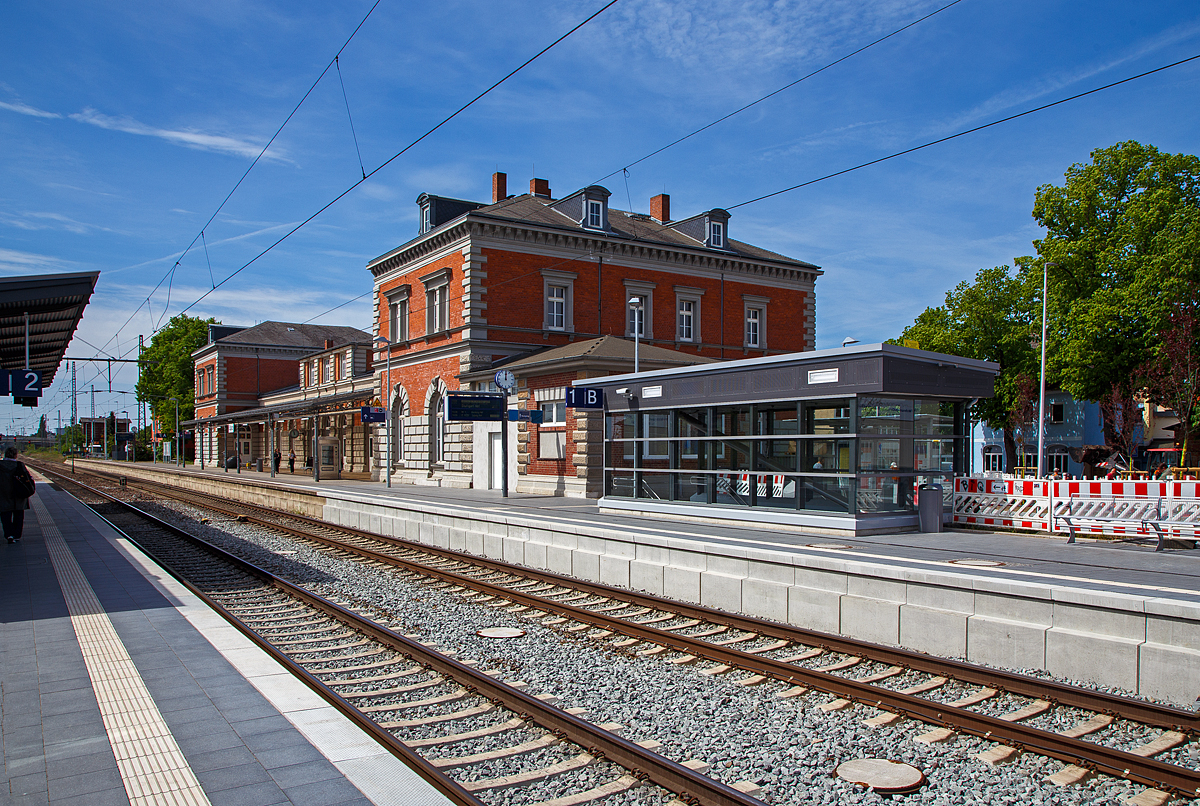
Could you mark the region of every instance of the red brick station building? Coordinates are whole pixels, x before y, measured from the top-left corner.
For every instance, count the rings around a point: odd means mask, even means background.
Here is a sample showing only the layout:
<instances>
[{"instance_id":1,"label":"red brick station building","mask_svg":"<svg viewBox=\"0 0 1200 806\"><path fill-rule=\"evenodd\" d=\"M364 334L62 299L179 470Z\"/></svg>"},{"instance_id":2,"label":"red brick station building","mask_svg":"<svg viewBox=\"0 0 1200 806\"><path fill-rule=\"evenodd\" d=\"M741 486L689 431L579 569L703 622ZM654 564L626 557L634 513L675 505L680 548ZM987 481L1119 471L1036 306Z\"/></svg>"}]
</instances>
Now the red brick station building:
<instances>
[{"instance_id":1,"label":"red brick station building","mask_svg":"<svg viewBox=\"0 0 1200 806\"><path fill-rule=\"evenodd\" d=\"M500 423L447 421L445 396L456 391L495 391L495 371L509 368L518 380L509 406L543 411L543 424L510 423L509 484L513 491L597 497L602 493L603 412L565 408L565 387L634 370L635 334L642 371L810 350L815 347L815 284L820 267L735 240L729 212L718 208L673 221L668 195L653 197L648 215L612 209L609 190L594 185L554 199L547 179L533 179L526 194L509 196L504 173L495 173L491 204L421 194L418 236L368 263L374 282L374 319L369 332L272 322L214 338L197 352L197 438L205 461L217 464L234 449L243 465L269 455L274 446L298 456L298 473L317 450L321 476L368 473L379 480L390 453L392 482L492 489L500 487ZM391 419L391 451L382 425L362 425L358 405L385 405ZM288 344L272 353L271 338Z\"/></svg>"}]
</instances>

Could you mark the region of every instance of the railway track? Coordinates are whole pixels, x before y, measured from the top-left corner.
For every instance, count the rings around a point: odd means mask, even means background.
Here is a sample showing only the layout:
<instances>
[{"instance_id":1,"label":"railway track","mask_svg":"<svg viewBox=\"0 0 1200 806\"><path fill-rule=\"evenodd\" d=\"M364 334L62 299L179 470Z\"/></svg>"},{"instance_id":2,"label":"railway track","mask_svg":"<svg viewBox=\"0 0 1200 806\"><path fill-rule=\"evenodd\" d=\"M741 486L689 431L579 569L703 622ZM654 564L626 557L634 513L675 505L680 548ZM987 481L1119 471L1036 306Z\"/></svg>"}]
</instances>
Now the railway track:
<instances>
[{"instance_id":1,"label":"railway track","mask_svg":"<svg viewBox=\"0 0 1200 806\"><path fill-rule=\"evenodd\" d=\"M706 674L747 674L736 682L748 685L769 679L789 684L778 696L828 695L821 710L837 710L858 703L878 710L866 723L880 729L907 716L933 726L917 740L937 743L963 732L995 742L980 760L998 764L1023 751L1058 759L1068 764L1054 776L1055 783L1070 784L1094 772L1123 778L1149 787L1136 798L1141 804L1163 803L1172 795L1193 798L1200 795L1200 771L1156 758L1174 753L1196 739L1200 722L1195 712L1021 675L749 618L342 527L311 519L140 481L133 487L314 542L330 552L388 566L413 579L462 592L492 604L504 603L565 633L603 641L644 656L661 655L670 662L707 664ZM1121 723L1135 723L1153 731L1142 743L1114 748L1104 743L1105 734ZM1068 728L1043 729L1040 725L1062 722L1062 714L1077 715Z\"/></svg>"},{"instance_id":2,"label":"railway track","mask_svg":"<svg viewBox=\"0 0 1200 806\"><path fill-rule=\"evenodd\" d=\"M453 650L437 650L335 601L314 594L108 494L42 466L36 466L113 524L185 585L314 690L458 805L482 806L493 792L522 789L517 801L542 806L576 806L634 790L647 790L637 803L665 803L671 800L702 806L764 806L760 800L703 774L708 765L698 762L677 763L652 751L653 742L634 743L620 737L621 725L595 725L582 718L577 710L564 710L524 691L521 681L504 680L500 671L481 670L453 658ZM461 748L485 737L495 749L473 752ZM404 736L413 731L423 733L418 739Z\"/></svg>"}]
</instances>

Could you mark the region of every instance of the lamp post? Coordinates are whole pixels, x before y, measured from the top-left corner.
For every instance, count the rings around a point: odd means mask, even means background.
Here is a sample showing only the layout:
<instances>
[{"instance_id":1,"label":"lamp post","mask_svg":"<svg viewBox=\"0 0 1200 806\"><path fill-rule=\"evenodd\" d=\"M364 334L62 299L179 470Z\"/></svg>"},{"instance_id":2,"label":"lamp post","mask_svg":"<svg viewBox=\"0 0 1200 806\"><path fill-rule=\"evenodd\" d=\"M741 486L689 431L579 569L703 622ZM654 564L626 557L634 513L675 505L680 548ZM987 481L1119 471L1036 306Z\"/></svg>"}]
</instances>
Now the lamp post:
<instances>
[{"instance_id":1,"label":"lamp post","mask_svg":"<svg viewBox=\"0 0 1200 806\"><path fill-rule=\"evenodd\" d=\"M182 466L181 444L182 446L181 436L179 432L179 401L177 397L169 397L168 399L175 402L175 434L176 466Z\"/></svg>"},{"instance_id":2,"label":"lamp post","mask_svg":"<svg viewBox=\"0 0 1200 806\"><path fill-rule=\"evenodd\" d=\"M385 392L381 383L381 392L384 396L386 449L385 454L385 481L386 487L391 488L392 443L391 434L390 371L390 359L392 344L389 340L381 336L376 336L373 341L386 346L386 367L385 374L388 386Z\"/></svg>"},{"instance_id":3,"label":"lamp post","mask_svg":"<svg viewBox=\"0 0 1200 806\"><path fill-rule=\"evenodd\" d=\"M1038 441L1037 478L1042 479L1044 475L1045 419L1046 373L1047 300L1048 278L1048 269L1052 266L1057 267L1058 263L1046 262L1043 267L1043 303L1041 336L1040 387L1038 415Z\"/></svg>"},{"instance_id":4,"label":"lamp post","mask_svg":"<svg viewBox=\"0 0 1200 806\"><path fill-rule=\"evenodd\" d=\"M634 325L633 329L635 338L634 370L635 374L639 373L640 369L639 353L640 333L644 323L643 313L644 305L642 297L635 295L628 300L628 305L635 312L634 317Z\"/></svg>"}]
</instances>

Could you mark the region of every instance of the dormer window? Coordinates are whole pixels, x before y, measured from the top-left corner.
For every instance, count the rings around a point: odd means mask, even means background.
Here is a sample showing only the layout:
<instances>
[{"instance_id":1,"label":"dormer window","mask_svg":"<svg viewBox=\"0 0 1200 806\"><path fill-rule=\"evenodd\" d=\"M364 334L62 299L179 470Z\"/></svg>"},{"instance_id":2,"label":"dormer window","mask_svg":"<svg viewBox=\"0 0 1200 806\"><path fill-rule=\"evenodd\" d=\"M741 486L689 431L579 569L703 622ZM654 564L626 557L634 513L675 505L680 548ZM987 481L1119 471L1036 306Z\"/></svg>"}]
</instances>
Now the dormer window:
<instances>
[{"instance_id":1,"label":"dormer window","mask_svg":"<svg viewBox=\"0 0 1200 806\"><path fill-rule=\"evenodd\" d=\"M709 233L709 245L714 248L724 248L724 224L721 222L710 222Z\"/></svg>"},{"instance_id":2,"label":"dormer window","mask_svg":"<svg viewBox=\"0 0 1200 806\"><path fill-rule=\"evenodd\" d=\"M431 224L431 204L427 202L426 204L422 205L421 212L422 218L421 229L421 233L429 232L432 229Z\"/></svg>"},{"instance_id":3,"label":"dormer window","mask_svg":"<svg viewBox=\"0 0 1200 806\"><path fill-rule=\"evenodd\" d=\"M601 228L603 225L603 203L599 200L589 199L587 202L587 226L591 228Z\"/></svg>"}]
</instances>

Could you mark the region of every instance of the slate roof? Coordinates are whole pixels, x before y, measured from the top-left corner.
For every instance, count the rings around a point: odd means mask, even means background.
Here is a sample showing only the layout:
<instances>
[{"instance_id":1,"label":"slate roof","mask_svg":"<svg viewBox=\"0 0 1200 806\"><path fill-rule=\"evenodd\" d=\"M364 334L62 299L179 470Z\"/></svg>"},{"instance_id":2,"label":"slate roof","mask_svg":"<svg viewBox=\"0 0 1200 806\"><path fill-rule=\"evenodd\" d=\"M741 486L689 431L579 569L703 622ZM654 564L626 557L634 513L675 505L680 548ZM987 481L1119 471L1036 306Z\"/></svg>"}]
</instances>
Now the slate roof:
<instances>
[{"instance_id":1,"label":"slate roof","mask_svg":"<svg viewBox=\"0 0 1200 806\"><path fill-rule=\"evenodd\" d=\"M631 371L634 357L634 341L607 334L607 336L574 342L562 346L543 349L532 353L496 361L491 369L474 371L459 376L467 380L482 379L500 367L520 372L549 367L566 369L570 365L586 365L594 369L603 369ZM639 345L639 361L645 369L660 369L718 362L715 358L644 344Z\"/></svg>"},{"instance_id":2,"label":"slate roof","mask_svg":"<svg viewBox=\"0 0 1200 806\"><path fill-rule=\"evenodd\" d=\"M627 239L736 255L746 258L788 263L811 270L820 270L816 265L767 250L731 238L727 239L728 249L710 249L701 242L654 220L647 215L635 214L609 207L608 211L609 223L613 235ZM472 215L527 222L592 233L598 231L587 228L550 206L559 200L523 194L477 209Z\"/></svg>"},{"instance_id":3,"label":"slate roof","mask_svg":"<svg viewBox=\"0 0 1200 806\"><path fill-rule=\"evenodd\" d=\"M665 225L644 214L632 213L608 207L609 230L597 230L586 227L553 207L564 199L553 199L523 193L463 214L468 217L527 223L581 233L596 234L622 240L659 244L667 247L691 249L722 255L787 264L810 272L822 273L819 266L764 249L732 238L726 237L727 249L713 249L673 228L686 219ZM368 262L368 267L373 269L391 257L403 251L411 244L431 234L427 232L400 246ZM452 226L463 217L459 217L433 228L433 232Z\"/></svg>"},{"instance_id":4,"label":"slate roof","mask_svg":"<svg viewBox=\"0 0 1200 806\"><path fill-rule=\"evenodd\" d=\"M324 349L324 340L331 339L336 347L355 342L370 343L372 338L369 333L352 327L267 321L216 340L221 344L267 345L285 347L305 348L317 351Z\"/></svg>"}]
</instances>

